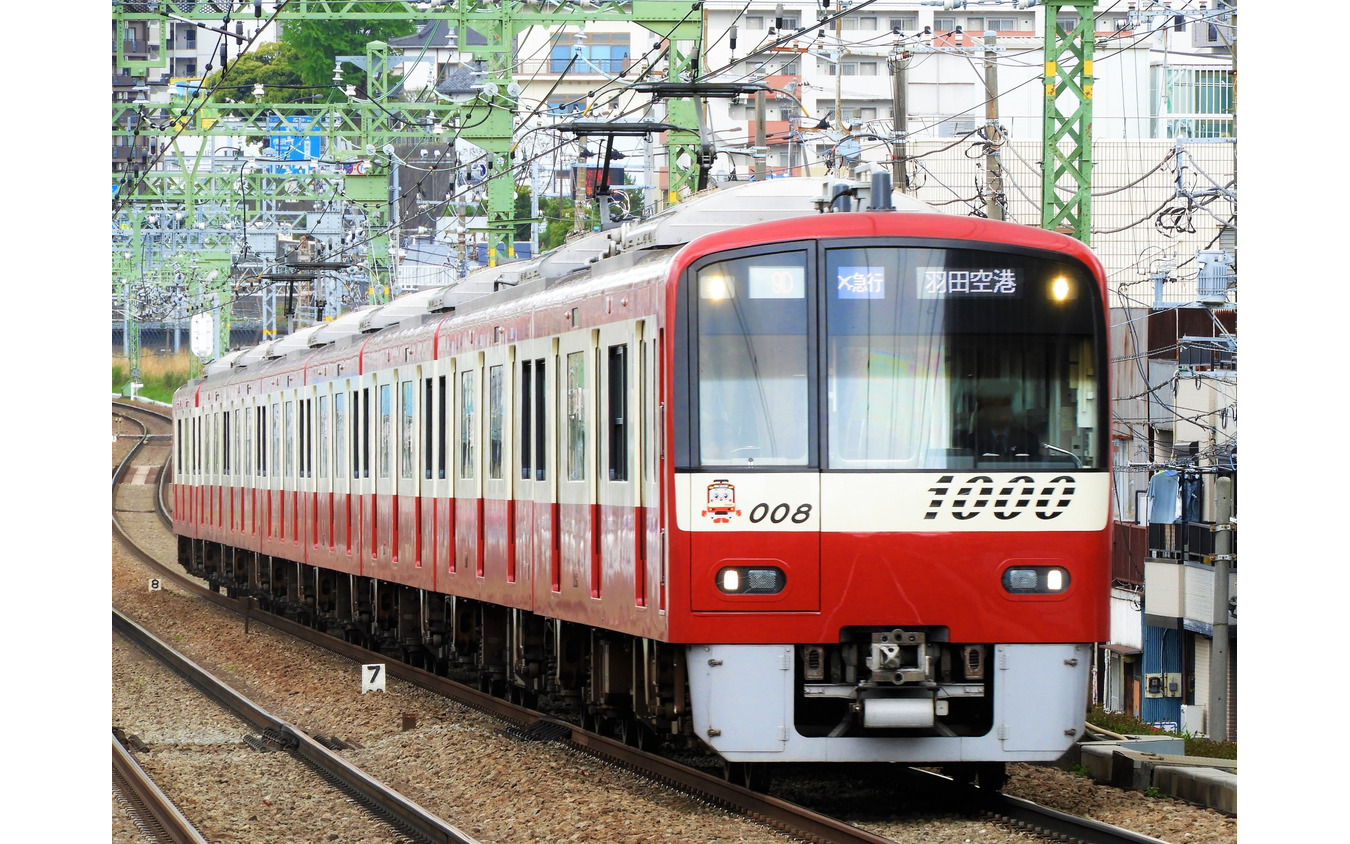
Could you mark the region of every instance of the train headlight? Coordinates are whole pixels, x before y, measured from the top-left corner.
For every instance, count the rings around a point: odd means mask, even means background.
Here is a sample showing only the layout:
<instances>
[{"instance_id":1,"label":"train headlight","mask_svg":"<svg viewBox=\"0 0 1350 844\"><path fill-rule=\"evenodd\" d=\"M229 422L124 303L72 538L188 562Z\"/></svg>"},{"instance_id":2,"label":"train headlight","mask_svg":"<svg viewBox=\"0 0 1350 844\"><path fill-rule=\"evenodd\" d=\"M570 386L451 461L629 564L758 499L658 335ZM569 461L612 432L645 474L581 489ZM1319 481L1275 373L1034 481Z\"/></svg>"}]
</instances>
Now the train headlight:
<instances>
[{"instance_id":1,"label":"train headlight","mask_svg":"<svg viewBox=\"0 0 1350 844\"><path fill-rule=\"evenodd\" d=\"M1067 571L1063 568L1048 566L1035 566L1033 567L1010 567L1003 573L1002 584L1006 591L1013 594L1056 594L1064 592L1068 587L1070 579Z\"/></svg>"},{"instance_id":2,"label":"train headlight","mask_svg":"<svg viewBox=\"0 0 1350 844\"><path fill-rule=\"evenodd\" d=\"M785 585L785 573L780 569L773 567L758 567L738 566L722 568L716 575L717 588L723 593L741 595L759 595L776 594L782 591Z\"/></svg>"}]
</instances>

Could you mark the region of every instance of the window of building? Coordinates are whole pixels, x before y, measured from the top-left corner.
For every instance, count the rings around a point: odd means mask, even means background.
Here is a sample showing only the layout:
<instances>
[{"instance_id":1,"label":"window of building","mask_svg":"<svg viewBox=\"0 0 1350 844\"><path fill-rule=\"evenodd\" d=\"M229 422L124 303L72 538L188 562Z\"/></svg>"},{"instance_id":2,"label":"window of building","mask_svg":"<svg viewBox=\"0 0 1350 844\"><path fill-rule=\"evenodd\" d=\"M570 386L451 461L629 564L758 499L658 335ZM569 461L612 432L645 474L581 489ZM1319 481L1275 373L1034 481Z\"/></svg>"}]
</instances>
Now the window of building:
<instances>
[{"instance_id":1,"label":"window of building","mask_svg":"<svg viewBox=\"0 0 1350 844\"><path fill-rule=\"evenodd\" d=\"M574 34L565 33L558 36L550 50L550 73L561 73L565 71L574 54L579 56L571 72L616 74L625 69L630 61L630 36L626 33L585 33L583 42L577 42Z\"/></svg>"},{"instance_id":2,"label":"window of building","mask_svg":"<svg viewBox=\"0 0 1350 844\"><path fill-rule=\"evenodd\" d=\"M918 29L917 15L904 15L889 18L889 26L892 31L898 30L903 33L911 33Z\"/></svg>"},{"instance_id":3,"label":"window of building","mask_svg":"<svg viewBox=\"0 0 1350 844\"><path fill-rule=\"evenodd\" d=\"M878 27L878 18L875 16L847 16L840 20L842 31L875 31Z\"/></svg>"}]
</instances>

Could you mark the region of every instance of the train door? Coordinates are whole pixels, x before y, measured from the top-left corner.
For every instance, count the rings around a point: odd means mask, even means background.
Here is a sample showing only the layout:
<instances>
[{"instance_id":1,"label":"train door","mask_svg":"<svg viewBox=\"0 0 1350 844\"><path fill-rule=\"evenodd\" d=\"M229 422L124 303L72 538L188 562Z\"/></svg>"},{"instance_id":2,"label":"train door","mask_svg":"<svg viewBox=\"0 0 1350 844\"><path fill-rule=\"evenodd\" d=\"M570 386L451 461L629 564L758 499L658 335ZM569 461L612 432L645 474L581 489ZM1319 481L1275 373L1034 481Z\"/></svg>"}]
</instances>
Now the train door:
<instances>
[{"instance_id":1,"label":"train door","mask_svg":"<svg viewBox=\"0 0 1350 844\"><path fill-rule=\"evenodd\" d=\"M285 469L283 476L283 497L284 519L283 534L286 538L288 547L287 558L295 555L301 542L301 534L299 512L300 480L300 461L299 422L302 400L298 390L288 390L285 395L283 411L284 425L284 448Z\"/></svg>"},{"instance_id":2,"label":"train door","mask_svg":"<svg viewBox=\"0 0 1350 844\"><path fill-rule=\"evenodd\" d=\"M316 389L314 401L315 452L314 459L315 516L313 521L315 528L311 541L317 558L330 563L333 550L333 522L334 502L332 468L332 420L331 416L332 382L325 382Z\"/></svg>"},{"instance_id":3,"label":"train door","mask_svg":"<svg viewBox=\"0 0 1350 844\"><path fill-rule=\"evenodd\" d=\"M484 573L483 538L482 442L483 438L482 385L483 353L470 353L456 358L455 383L455 452L455 541L453 570L465 577L481 578ZM477 594L477 580L473 586L462 587L458 594Z\"/></svg>"},{"instance_id":4,"label":"train door","mask_svg":"<svg viewBox=\"0 0 1350 844\"><path fill-rule=\"evenodd\" d=\"M558 520L562 591L573 601L583 597L600 598L603 587L600 568L599 534L595 490L597 472L594 385L596 363L599 353L599 330L573 332L560 338L558 357L558 451L559 455Z\"/></svg>"},{"instance_id":5,"label":"train door","mask_svg":"<svg viewBox=\"0 0 1350 844\"><path fill-rule=\"evenodd\" d=\"M251 549L256 549L257 536L256 523L256 487L257 457L256 434L256 399L250 395L244 395L241 401L241 476L240 480L241 494L241 533L240 546Z\"/></svg>"},{"instance_id":6,"label":"train door","mask_svg":"<svg viewBox=\"0 0 1350 844\"><path fill-rule=\"evenodd\" d=\"M636 387L640 378L633 362L638 355L639 343L634 322L618 322L598 329L598 344L595 350L596 454L596 515L593 528L599 532L596 545L599 555L593 580L592 595L598 597L607 592L614 595L610 603L624 606L641 605L645 597L644 572L639 571L637 510L640 491L640 462L637 458L639 415Z\"/></svg>"},{"instance_id":7,"label":"train door","mask_svg":"<svg viewBox=\"0 0 1350 844\"><path fill-rule=\"evenodd\" d=\"M418 446L419 390L422 370L420 366L397 371L398 414L396 426L397 445L394 508L397 542L393 550L394 560L399 563L406 577L408 568L418 569L422 568L421 523L421 500L419 478L420 450Z\"/></svg>"},{"instance_id":8,"label":"train door","mask_svg":"<svg viewBox=\"0 0 1350 844\"><path fill-rule=\"evenodd\" d=\"M317 487L315 483L314 460L315 445L314 400L316 389L312 386L307 385L297 390L297 423L296 444L297 454L296 535L299 543L296 559L303 561L308 559L310 551L316 539L316 527Z\"/></svg>"},{"instance_id":9,"label":"train door","mask_svg":"<svg viewBox=\"0 0 1350 844\"><path fill-rule=\"evenodd\" d=\"M551 360L552 340L526 342L517 347L514 444L519 470L515 483L516 519L516 551L518 571L525 570L523 577L540 587L553 584L551 576L554 562L552 474L549 470L549 403L553 397L548 381L555 369ZM546 593L536 593L536 599L542 599Z\"/></svg>"},{"instance_id":10,"label":"train door","mask_svg":"<svg viewBox=\"0 0 1350 844\"><path fill-rule=\"evenodd\" d=\"M283 490L282 479L284 471L282 410L285 403L278 392L269 394L275 397L269 403L267 418L268 438L267 452L269 463L266 490L267 518L267 554L277 554L283 539L284 515L282 498Z\"/></svg>"},{"instance_id":11,"label":"train door","mask_svg":"<svg viewBox=\"0 0 1350 844\"><path fill-rule=\"evenodd\" d=\"M485 521L484 544L485 570L498 598L503 602L515 603L504 597L513 591L512 586L518 579L515 486L510 434L514 428L513 380L516 346L496 346L484 354L483 477L484 517Z\"/></svg>"},{"instance_id":12,"label":"train door","mask_svg":"<svg viewBox=\"0 0 1350 844\"><path fill-rule=\"evenodd\" d=\"M397 523L395 519L395 484L397 445L394 429L395 424L397 372L388 370L374 375L375 459L373 492L372 537L368 551L373 565L381 566L393 560L397 543ZM381 578L388 578L388 570L378 569Z\"/></svg>"},{"instance_id":13,"label":"train door","mask_svg":"<svg viewBox=\"0 0 1350 844\"><path fill-rule=\"evenodd\" d=\"M665 546L665 511L660 480L664 463L664 420L660 374L660 333L653 318L638 323L637 341L640 352L635 368L639 375L637 408L640 414L635 426L640 439L636 450L640 472L638 510L639 550L643 582L638 585L639 605L653 607L664 613L665 608L666 557Z\"/></svg>"},{"instance_id":14,"label":"train door","mask_svg":"<svg viewBox=\"0 0 1350 844\"><path fill-rule=\"evenodd\" d=\"M374 500L374 482L372 477L373 449L376 439L374 431L376 418L372 404L375 391L374 375L353 379L353 482L350 495L353 500L352 514L353 520L351 547L358 574L370 575L370 561L376 527L373 520Z\"/></svg>"},{"instance_id":15,"label":"train door","mask_svg":"<svg viewBox=\"0 0 1350 844\"><path fill-rule=\"evenodd\" d=\"M422 499L430 502L430 511L423 510L424 532L423 536L424 563L432 568L432 588L436 589L448 566L453 530L453 501L450 476L450 430L452 422L452 399L448 362L436 359L431 366L431 375L426 379L423 410L424 436L429 454L423 468Z\"/></svg>"}]
</instances>

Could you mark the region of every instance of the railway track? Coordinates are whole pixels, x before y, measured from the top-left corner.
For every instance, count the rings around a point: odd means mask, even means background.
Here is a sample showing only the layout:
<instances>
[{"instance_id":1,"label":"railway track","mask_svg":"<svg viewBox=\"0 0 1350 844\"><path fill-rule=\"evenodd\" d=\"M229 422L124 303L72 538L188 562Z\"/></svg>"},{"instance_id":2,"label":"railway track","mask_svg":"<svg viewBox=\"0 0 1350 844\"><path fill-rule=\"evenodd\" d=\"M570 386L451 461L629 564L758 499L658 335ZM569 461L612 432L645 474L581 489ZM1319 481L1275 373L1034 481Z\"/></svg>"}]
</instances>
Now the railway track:
<instances>
[{"instance_id":1,"label":"railway track","mask_svg":"<svg viewBox=\"0 0 1350 844\"><path fill-rule=\"evenodd\" d=\"M206 840L141 767L123 742L125 738L114 731L112 742L114 793L134 817L136 825L147 839L157 842L170 842L174 844L206 844Z\"/></svg>"},{"instance_id":2,"label":"railway track","mask_svg":"<svg viewBox=\"0 0 1350 844\"><path fill-rule=\"evenodd\" d=\"M730 783L672 761L585 730L570 723L554 719L420 669L389 662L388 674L510 723L517 736L555 741L695 796L708 803L758 821L800 839L825 842L886 842L890 840L867 832L836 819ZM1084 842L1088 844L1137 844L1158 839L1050 810L1030 802L996 794L982 793L936 775L917 773L923 789L943 793L942 802L977 810L992 821L1043 835L1051 840ZM385 663L388 658L282 618L254 613L248 600L224 597L140 550L126 537L128 548L143 562L193 595L360 664Z\"/></svg>"},{"instance_id":3,"label":"railway track","mask_svg":"<svg viewBox=\"0 0 1350 844\"><path fill-rule=\"evenodd\" d=\"M475 839L353 766L327 746L270 713L191 661L124 615L113 610L113 630L186 680L209 699L249 724L259 735L245 740L257 750L273 749L283 751L304 764L344 794L366 807L409 840L453 844L479 844Z\"/></svg>"}]
</instances>

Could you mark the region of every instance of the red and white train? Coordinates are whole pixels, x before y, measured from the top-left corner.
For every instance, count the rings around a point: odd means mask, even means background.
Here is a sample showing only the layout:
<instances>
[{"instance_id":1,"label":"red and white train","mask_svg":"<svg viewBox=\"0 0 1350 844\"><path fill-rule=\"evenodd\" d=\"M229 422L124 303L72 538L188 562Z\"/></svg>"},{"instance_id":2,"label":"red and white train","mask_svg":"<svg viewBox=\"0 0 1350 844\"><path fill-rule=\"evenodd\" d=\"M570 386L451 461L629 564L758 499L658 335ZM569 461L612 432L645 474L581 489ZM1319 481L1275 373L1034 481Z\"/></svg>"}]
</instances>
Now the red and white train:
<instances>
[{"instance_id":1,"label":"red and white train","mask_svg":"<svg viewBox=\"0 0 1350 844\"><path fill-rule=\"evenodd\" d=\"M449 288L410 295L220 359L175 395L175 522L182 565L235 594L438 671L472 671L482 685L517 699L570 702L583 719L634 739L695 737L721 755L737 778L773 762L883 761L950 765L998 780L1004 762L1057 759L1082 732L1092 645L1108 635L1109 515L1107 324L1102 265L1079 241L1039 229L937 213L879 180L872 186L786 178L710 191L643 223L582 238L537 259L482 269Z\"/></svg>"}]
</instances>

